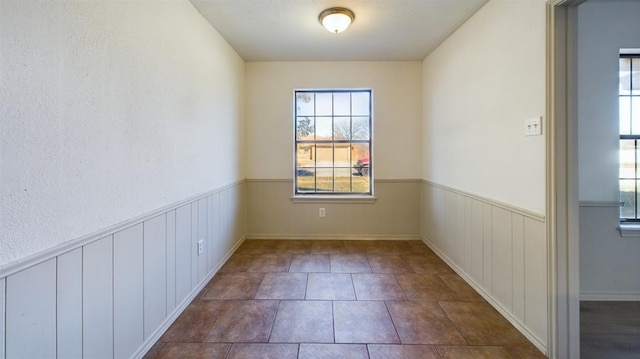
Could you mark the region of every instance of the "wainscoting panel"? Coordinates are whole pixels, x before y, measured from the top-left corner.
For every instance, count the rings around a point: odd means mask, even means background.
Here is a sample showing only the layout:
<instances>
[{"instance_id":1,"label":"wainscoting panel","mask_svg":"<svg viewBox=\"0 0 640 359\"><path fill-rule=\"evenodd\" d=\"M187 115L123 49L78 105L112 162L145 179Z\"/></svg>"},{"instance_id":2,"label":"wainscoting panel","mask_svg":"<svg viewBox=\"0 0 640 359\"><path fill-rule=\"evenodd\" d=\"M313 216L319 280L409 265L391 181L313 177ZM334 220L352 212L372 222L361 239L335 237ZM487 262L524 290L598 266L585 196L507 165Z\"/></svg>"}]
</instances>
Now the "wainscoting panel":
<instances>
[{"instance_id":1,"label":"wainscoting panel","mask_svg":"<svg viewBox=\"0 0 640 359\"><path fill-rule=\"evenodd\" d=\"M177 306L176 297L177 290L176 277L176 210L172 210L166 213L167 222L166 223L166 258L167 264L166 271L167 289L166 293L167 303L166 313L172 313Z\"/></svg>"},{"instance_id":2,"label":"wainscoting panel","mask_svg":"<svg viewBox=\"0 0 640 359\"><path fill-rule=\"evenodd\" d=\"M57 257L57 326L56 330L57 336L57 356L63 358L82 358L82 352L82 259L83 255L82 247L71 251Z\"/></svg>"},{"instance_id":3,"label":"wainscoting panel","mask_svg":"<svg viewBox=\"0 0 640 359\"><path fill-rule=\"evenodd\" d=\"M513 281L512 260L512 240L511 213L505 209L494 207L492 210L492 269L493 284L491 290L494 299L500 303L502 307L510 311L512 310Z\"/></svg>"},{"instance_id":4,"label":"wainscoting panel","mask_svg":"<svg viewBox=\"0 0 640 359\"><path fill-rule=\"evenodd\" d=\"M209 271L207 256L208 251L206 249L211 245L207 237L208 219L208 205L207 207L208 197L198 200L198 220L196 241L203 241L202 253L198 255L197 244L195 252L198 258L198 283L204 280Z\"/></svg>"},{"instance_id":5,"label":"wainscoting panel","mask_svg":"<svg viewBox=\"0 0 640 359\"><path fill-rule=\"evenodd\" d=\"M144 287L143 264L144 260L143 243L143 222L114 234L114 280L113 284L114 292L114 357L119 358L129 358L144 341Z\"/></svg>"},{"instance_id":6,"label":"wainscoting panel","mask_svg":"<svg viewBox=\"0 0 640 359\"><path fill-rule=\"evenodd\" d=\"M422 235L425 242L517 328L542 350L546 352L547 332L547 310L546 241L544 216L530 211L424 181L422 185L421 205L422 227Z\"/></svg>"},{"instance_id":7,"label":"wainscoting panel","mask_svg":"<svg viewBox=\"0 0 640 359\"><path fill-rule=\"evenodd\" d=\"M196 201L191 203L191 232L190 230L191 237L190 241L191 245L190 253L191 259L191 286L189 289L188 293L192 291L195 285L199 282L198 275L198 269L199 257L197 252L198 230L198 222L199 210L198 201Z\"/></svg>"},{"instance_id":8,"label":"wainscoting panel","mask_svg":"<svg viewBox=\"0 0 640 359\"><path fill-rule=\"evenodd\" d=\"M4 278L0 278L0 359L5 359L5 351L6 353L5 344L5 338L6 330L5 332L6 318L5 314L6 310L6 279Z\"/></svg>"},{"instance_id":9,"label":"wainscoting panel","mask_svg":"<svg viewBox=\"0 0 640 359\"><path fill-rule=\"evenodd\" d=\"M19 358L141 358L180 314L244 240L246 208L245 182L240 182L224 188L186 200L77 240L73 244L65 243L63 249L56 248L20 262L0 268L0 359ZM200 238L205 241L204 253L197 255L197 242Z\"/></svg>"},{"instance_id":10,"label":"wainscoting panel","mask_svg":"<svg viewBox=\"0 0 640 359\"><path fill-rule=\"evenodd\" d=\"M344 239L420 239L420 180L379 180L375 182L375 202L361 202L346 200L304 201L292 200L293 184L291 180L268 180L252 179L247 181L247 238L264 238L329 239L333 238ZM319 217L319 208L325 208L326 218ZM243 198L243 193L237 195Z\"/></svg>"},{"instance_id":11,"label":"wainscoting panel","mask_svg":"<svg viewBox=\"0 0 640 359\"><path fill-rule=\"evenodd\" d=\"M113 358L113 251L113 234L83 246L83 358Z\"/></svg>"},{"instance_id":12,"label":"wainscoting panel","mask_svg":"<svg viewBox=\"0 0 640 359\"><path fill-rule=\"evenodd\" d=\"M482 202L470 200L472 205L471 212L471 235L470 239L471 243L471 268L470 275L475 283L484 283L484 279L483 275L484 271L484 260L483 253L484 249L483 216L483 206Z\"/></svg>"},{"instance_id":13,"label":"wainscoting panel","mask_svg":"<svg viewBox=\"0 0 640 359\"><path fill-rule=\"evenodd\" d=\"M192 270L192 243L191 234L192 226L191 222L192 208L191 204L180 207L176 211L176 248L175 252L176 270L176 305L179 305L187 296L191 290Z\"/></svg>"},{"instance_id":14,"label":"wainscoting panel","mask_svg":"<svg viewBox=\"0 0 640 359\"><path fill-rule=\"evenodd\" d=\"M542 314L547 312L547 268L546 264L547 258L547 245L545 240L546 236L546 227L544 222L525 216L524 221L524 261L525 267L524 272L525 318L524 323L532 332L540 338L546 338L547 334L547 328L546 317Z\"/></svg>"},{"instance_id":15,"label":"wainscoting panel","mask_svg":"<svg viewBox=\"0 0 640 359\"><path fill-rule=\"evenodd\" d=\"M580 270L580 299L586 301L640 301L640 238L629 236L622 237L620 231L620 208L617 202L581 202L579 214L580 256L579 260Z\"/></svg>"},{"instance_id":16,"label":"wainscoting panel","mask_svg":"<svg viewBox=\"0 0 640 359\"><path fill-rule=\"evenodd\" d=\"M144 340L148 339L159 326L167 315L167 275L166 271L167 265L167 216L164 214L148 220L144 222L144 290Z\"/></svg>"},{"instance_id":17,"label":"wainscoting panel","mask_svg":"<svg viewBox=\"0 0 640 359\"><path fill-rule=\"evenodd\" d=\"M8 358L48 358L56 356L56 259L51 259L10 276L7 279L6 314L6 337L7 343L6 354Z\"/></svg>"},{"instance_id":18,"label":"wainscoting panel","mask_svg":"<svg viewBox=\"0 0 640 359\"><path fill-rule=\"evenodd\" d=\"M525 294L524 290L525 280L525 263L524 240L524 216L516 213L511 213L512 233L512 263L513 267L512 274L512 293L513 313L519 318L525 318Z\"/></svg>"}]
</instances>

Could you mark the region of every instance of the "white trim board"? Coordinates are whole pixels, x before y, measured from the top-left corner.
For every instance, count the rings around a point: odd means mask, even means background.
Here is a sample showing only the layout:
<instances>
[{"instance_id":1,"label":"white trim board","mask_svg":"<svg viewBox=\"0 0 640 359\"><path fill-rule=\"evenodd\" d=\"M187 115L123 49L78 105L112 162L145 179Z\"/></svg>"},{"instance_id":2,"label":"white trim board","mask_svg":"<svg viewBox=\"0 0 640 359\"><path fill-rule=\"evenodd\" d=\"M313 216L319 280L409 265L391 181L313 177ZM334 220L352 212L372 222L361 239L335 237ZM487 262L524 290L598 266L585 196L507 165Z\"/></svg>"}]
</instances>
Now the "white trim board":
<instances>
[{"instance_id":1,"label":"white trim board","mask_svg":"<svg viewBox=\"0 0 640 359\"><path fill-rule=\"evenodd\" d=\"M580 294L580 301L640 301L640 292L631 293L609 292L584 292Z\"/></svg>"},{"instance_id":2,"label":"white trim board","mask_svg":"<svg viewBox=\"0 0 640 359\"><path fill-rule=\"evenodd\" d=\"M267 234L247 234L245 239L252 240L329 240L357 240L361 241L366 240L392 240L396 241L409 240L422 240L421 235L364 235L360 236L350 235L289 235Z\"/></svg>"},{"instance_id":3,"label":"white trim board","mask_svg":"<svg viewBox=\"0 0 640 359\"><path fill-rule=\"evenodd\" d=\"M193 202L236 186L242 185L245 181L241 180L215 189L208 192L199 194L146 213L131 219L129 219L78 238L62 243L58 245L10 263L0 266L0 278L6 277L32 266L73 250L100 239L106 236L135 225Z\"/></svg>"}]
</instances>

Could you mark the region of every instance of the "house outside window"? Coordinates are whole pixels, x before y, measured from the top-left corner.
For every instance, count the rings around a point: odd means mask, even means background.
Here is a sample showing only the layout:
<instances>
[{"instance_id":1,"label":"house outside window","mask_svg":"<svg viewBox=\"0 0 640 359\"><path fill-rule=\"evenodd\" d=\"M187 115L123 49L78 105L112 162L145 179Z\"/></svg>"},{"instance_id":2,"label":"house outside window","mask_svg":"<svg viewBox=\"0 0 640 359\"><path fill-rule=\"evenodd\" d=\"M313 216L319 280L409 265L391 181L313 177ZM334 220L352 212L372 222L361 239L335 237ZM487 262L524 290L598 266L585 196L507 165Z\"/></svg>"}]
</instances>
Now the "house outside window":
<instances>
[{"instance_id":1,"label":"house outside window","mask_svg":"<svg viewBox=\"0 0 640 359\"><path fill-rule=\"evenodd\" d=\"M619 178L620 200L623 204L620 211L620 218L622 222L640 222L639 204L640 176L640 168L639 164L640 152L640 55L620 55L619 76L619 115L620 137L620 163Z\"/></svg>"},{"instance_id":2,"label":"house outside window","mask_svg":"<svg viewBox=\"0 0 640 359\"><path fill-rule=\"evenodd\" d=\"M369 88L355 90L296 90L294 95L295 111L295 185L295 195L373 195L372 183L373 163L372 155L372 92Z\"/></svg>"}]
</instances>

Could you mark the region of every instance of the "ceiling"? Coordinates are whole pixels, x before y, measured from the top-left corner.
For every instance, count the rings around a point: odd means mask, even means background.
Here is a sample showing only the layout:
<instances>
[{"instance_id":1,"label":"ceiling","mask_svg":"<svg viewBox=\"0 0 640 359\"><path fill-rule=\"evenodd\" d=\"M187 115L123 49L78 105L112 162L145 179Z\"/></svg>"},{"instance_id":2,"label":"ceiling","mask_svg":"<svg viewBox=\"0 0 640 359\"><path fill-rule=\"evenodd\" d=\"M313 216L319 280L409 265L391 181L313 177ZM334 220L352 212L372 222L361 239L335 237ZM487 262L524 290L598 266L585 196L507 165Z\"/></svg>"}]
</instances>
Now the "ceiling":
<instances>
[{"instance_id":1,"label":"ceiling","mask_svg":"<svg viewBox=\"0 0 640 359\"><path fill-rule=\"evenodd\" d=\"M246 61L344 61L367 60L375 61L390 60L422 60L489 0L190 0L209 22ZM319 23L318 16L324 9L335 6L346 7L355 12L355 21L345 32L338 34L329 33Z\"/></svg>"}]
</instances>

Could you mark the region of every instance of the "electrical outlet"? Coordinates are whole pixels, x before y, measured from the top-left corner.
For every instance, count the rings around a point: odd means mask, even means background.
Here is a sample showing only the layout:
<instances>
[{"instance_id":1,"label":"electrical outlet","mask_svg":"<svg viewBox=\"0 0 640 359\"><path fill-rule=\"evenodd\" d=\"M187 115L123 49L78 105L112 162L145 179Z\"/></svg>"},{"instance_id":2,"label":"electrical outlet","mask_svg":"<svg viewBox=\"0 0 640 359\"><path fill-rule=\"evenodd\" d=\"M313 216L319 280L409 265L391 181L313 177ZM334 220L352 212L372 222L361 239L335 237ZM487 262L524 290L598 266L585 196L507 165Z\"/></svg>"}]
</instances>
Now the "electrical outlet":
<instances>
[{"instance_id":1,"label":"electrical outlet","mask_svg":"<svg viewBox=\"0 0 640 359\"><path fill-rule=\"evenodd\" d=\"M326 217L326 213L325 208L319 208L319 217L323 218Z\"/></svg>"},{"instance_id":2,"label":"electrical outlet","mask_svg":"<svg viewBox=\"0 0 640 359\"><path fill-rule=\"evenodd\" d=\"M534 118L525 120L525 124L524 131L525 136L532 136L541 135L542 133L542 118L540 117L536 117L538 118Z\"/></svg>"},{"instance_id":3,"label":"electrical outlet","mask_svg":"<svg viewBox=\"0 0 640 359\"><path fill-rule=\"evenodd\" d=\"M202 239L197 242L197 251L198 255L201 255L203 252L204 248L204 244L203 239Z\"/></svg>"}]
</instances>

